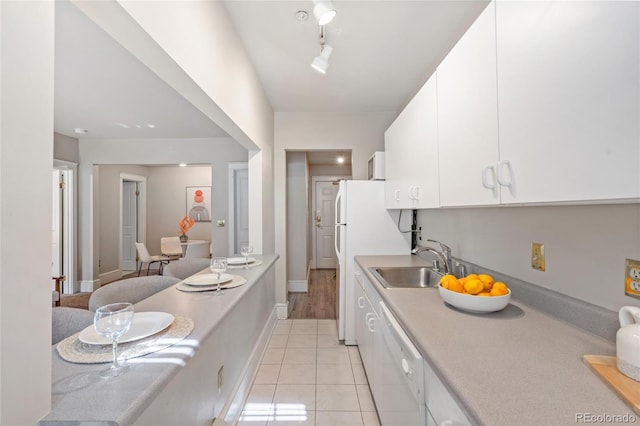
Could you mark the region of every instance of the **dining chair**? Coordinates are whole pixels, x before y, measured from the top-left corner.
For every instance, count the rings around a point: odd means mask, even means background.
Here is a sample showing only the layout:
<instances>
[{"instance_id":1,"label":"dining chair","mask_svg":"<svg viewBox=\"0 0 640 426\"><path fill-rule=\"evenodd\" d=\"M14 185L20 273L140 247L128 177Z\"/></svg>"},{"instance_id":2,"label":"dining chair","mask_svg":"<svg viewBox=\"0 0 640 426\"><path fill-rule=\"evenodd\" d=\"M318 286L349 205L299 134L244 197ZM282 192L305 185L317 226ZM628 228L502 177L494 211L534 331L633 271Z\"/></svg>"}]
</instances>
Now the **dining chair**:
<instances>
[{"instance_id":1,"label":"dining chair","mask_svg":"<svg viewBox=\"0 0 640 426\"><path fill-rule=\"evenodd\" d=\"M185 258L210 258L210 250L209 241L203 241L195 243L189 243L186 248Z\"/></svg>"},{"instance_id":2,"label":"dining chair","mask_svg":"<svg viewBox=\"0 0 640 426\"><path fill-rule=\"evenodd\" d=\"M173 260L177 260L183 256L183 252L181 244L179 237L175 236L176 237L161 237L161 253L166 256L168 256Z\"/></svg>"},{"instance_id":3,"label":"dining chair","mask_svg":"<svg viewBox=\"0 0 640 426\"><path fill-rule=\"evenodd\" d=\"M84 309L68 307L54 307L52 310L52 345L56 344L62 340L82 330L93 323L94 313L88 310Z\"/></svg>"},{"instance_id":4,"label":"dining chair","mask_svg":"<svg viewBox=\"0 0 640 426\"><path fill-rule=\"evenodd\" d=\"M149 276L135 277L114 282L99 288L93 292L89 298L88 306L90 311L95 312L96 309L107 304L119 302L126 302L134 304L144 299L177 283L181 280L174 277L153 275Z\"/></svg>"},{"instance_id":5,"label":"dining chair","mask_svg":"<svg viewBox=\"0 0 640 426\"><path fill-rule=\"evenodd\" d=\"M172 259L168 256L162 255L150 255L145 243L135 243L138 255L138 260L140 263L138 270L138 277L139 277L143 266L146 262L147 266L147 275L149 275L151 264L155 263L159 263L159 275L162 275L164 265L169 263Z\"/></svg>"},{"instance_id":6,"label":"dining chair","mask_svg":"<svg viewBox=\"0 0 640 426\"><path fill-rule=\"evenodd\" d=\"M164 269L164 276L169 277L175 277L181 280L189 277L205 269L208 269L210 265L210 259L206 258L186 258L176 262L172 262Z\"/></svg>"}]
</instances>

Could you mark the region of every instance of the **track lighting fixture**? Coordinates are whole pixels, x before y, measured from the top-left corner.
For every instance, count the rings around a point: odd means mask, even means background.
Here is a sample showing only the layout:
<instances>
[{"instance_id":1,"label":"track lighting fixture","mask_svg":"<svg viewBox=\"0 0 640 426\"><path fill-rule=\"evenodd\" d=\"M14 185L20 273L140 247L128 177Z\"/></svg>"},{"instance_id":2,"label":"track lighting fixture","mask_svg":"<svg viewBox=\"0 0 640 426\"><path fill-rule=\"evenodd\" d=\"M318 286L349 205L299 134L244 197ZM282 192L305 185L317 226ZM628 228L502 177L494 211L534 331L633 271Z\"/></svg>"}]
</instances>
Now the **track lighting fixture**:
<instances>
[{"instance_id":1,"label":"track lighting fixture","mask_svg":"<svg viewBox=\"0 0 640 426\"><path fill-rule=\"evenodd\" d=\"M313 12L316 19L319 25L323 26L329 23L335 16L337 12L331 0L313 0L314 6Z\"/></svg>"},{"instance_id":2,"label":"track lighting fixture","mask_svg":"<svg viewBox=\"0 0 640 426\"><path fill-rule=\"evenodd\" d=\"M326 74L329 64L328 60L332 52L332 47L326 44L325 41L324 27L322 25L320 28L320 54L315 57L311 65L315 70L323 74Z\"/></svg>"}]
</instances>

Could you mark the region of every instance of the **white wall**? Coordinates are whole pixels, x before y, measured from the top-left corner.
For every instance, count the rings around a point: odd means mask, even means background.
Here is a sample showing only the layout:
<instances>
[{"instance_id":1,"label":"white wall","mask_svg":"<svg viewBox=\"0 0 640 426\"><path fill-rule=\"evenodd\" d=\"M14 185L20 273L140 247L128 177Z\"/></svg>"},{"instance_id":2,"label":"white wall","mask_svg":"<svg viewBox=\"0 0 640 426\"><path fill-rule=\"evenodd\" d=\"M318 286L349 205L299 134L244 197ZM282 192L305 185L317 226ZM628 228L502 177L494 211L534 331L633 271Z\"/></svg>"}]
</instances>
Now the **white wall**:
<instances>
[{"instance_id":1,"label":"white wall","mask_svg":"<svg viewBox=\"0 0 640 426\"><path fill-rule=\"evenodd\" d=\"M0 2L0 238L0 425L33 425L48 412L51 401L51 227L52 208L51 177L53 161L54 2Z\"/></svg>"},{"instance_id":2,"label":"white wall","mask_svg":"<svg viewBox=\"0 0 640 426\"><path fill-rule=\"evenodd\" d=\"M422 238L434 238L450 245L454 256L605 308L616 311L623 305L640 305L638 300L624 295L624 267L626 258L640 259L640 204L625 205L553 206L516 207L423 210L418 213L418 224L423 227ZM545 244L546 272L534 270L530 267L531 245L532 241Z\"/></svg>"},{"instance_id":3,"label":"white wall","mask_svg":"<svg viewBox=\"0 0 640 426\"><path fill-rule=\"evenodd\" d=\"M373 152L384 149L384 132L396 116L397 112L357 113L335 113L277 112L275 116L274 181L275 249L281 256L281 262L276 264L276 299L278 304L282 305L286 304L287 296L286 286L287 280L287 258L282 253L287 253L287 237L286 226L287 222L286 203L286 150L301 151L319 149L352 151L352 170L354 179L366 179L367 161Z\"/></svg>"},{"instance_id":4,"label":"white wall","mask_svg":"<svg viewBox=\"0 0 640 426\"><path fill-rule=\"evenodd\" d=\"M289 219L287 222L287 232L289 236L287 248L287 275L288 281L306 281L307 277L308 262L309 256L307 251L308 243L307 239L308 227L309 208L307 204L307 178L306 174L307 168L305 152L289 152L287 155L287 216Z\"/></svg>"},{"instance_id":5,"label":"white wall","mask_svg":"<svg viewBox=\"0 0 640 426\"><path fill-rule=\"evenodd\" d=\"M74 4L137 58L249 151L249 208L250 237L256 250L268 253L274 250L273 181L272 163L273 155L273 110L260 84L252 64L224 6L224 2L213 1L203 2L192 1L184 2L91 2L74 0Z\"/></svg>"},{"instance_id":6,"label":"white wall","mask_svg":"<svg viewBox=\"0 0 640 426\"><path fill-rule=\"evenodd\" d=\"M228 180L227 163L231 161L247 161L247 150L230 138L220 138L204 139L122 140L106 140L80 139L79 208L79 251L81 255L81 281L80 286L83 291L91 291L99 286L98 256L99 248L98 226L100 218L98 212L100 208L94 195L95 188L99 187L99 176L94 173L94 164L165 165L182 163L193 164L210 164L212 172L211 182L220 182L220 185L212 185L212 200L225 200L220 212L214 209L214 214L226 217L226 205L228 198ZM213 241L227 241L226 228L213 227ZM218 229L222 233L218 236Z\"/></svg>"}]
</instances>

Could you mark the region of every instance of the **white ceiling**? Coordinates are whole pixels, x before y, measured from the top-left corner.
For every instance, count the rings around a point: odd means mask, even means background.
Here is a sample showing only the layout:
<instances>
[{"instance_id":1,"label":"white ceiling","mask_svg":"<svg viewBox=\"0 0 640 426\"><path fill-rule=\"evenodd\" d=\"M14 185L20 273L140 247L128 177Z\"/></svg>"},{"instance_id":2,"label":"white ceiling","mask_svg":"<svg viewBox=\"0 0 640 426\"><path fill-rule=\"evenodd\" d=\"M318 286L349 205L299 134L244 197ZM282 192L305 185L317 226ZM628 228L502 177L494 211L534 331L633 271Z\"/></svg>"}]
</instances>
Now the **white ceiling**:
<instances>
[{"instance_id":1,"label":"white ceiling","mask_svg":"<svg viewBox=\"0 0 640 426\"><path fill-rule=\"evenodd\" d=\"M415 0L411 1L389 0L334 0L338 15L326 27L326 43L333 47L327 75L320 74L310 67L313 58L319 54L319 28L312 14L313 1L263 1L225 0L228 11L246 47L275 111L399 111L417 91L433 72L439 63L489 2L482 0ZM298 10L308 11L309 19L301 23L295 16Z\"/></svg>"},{"instance_id":2,"label":"white ceiling","mask_svg":"<svg viewBox=\"0 0 640 426\"><path fill-rule=\"evenodd\" d=\"M336 0L337 16L326 28L327 43L333 47L328 73L323 76L311 69L310 62L319 52L318 27L312 16L312 1L259 1L225 0L226 6L252 60L265 91L275 111L399 111L426 80L441 60L487 4L487 0L403 1ZM74 6L65 1L56 1L55 102L55 131L76 138L73 129L77 127L89 130L87 138L185 138L226 136L225 133L100 29ZM307 10L310 17L302 23L294 17L297 10Z\"/></svg>"}]
</instances>

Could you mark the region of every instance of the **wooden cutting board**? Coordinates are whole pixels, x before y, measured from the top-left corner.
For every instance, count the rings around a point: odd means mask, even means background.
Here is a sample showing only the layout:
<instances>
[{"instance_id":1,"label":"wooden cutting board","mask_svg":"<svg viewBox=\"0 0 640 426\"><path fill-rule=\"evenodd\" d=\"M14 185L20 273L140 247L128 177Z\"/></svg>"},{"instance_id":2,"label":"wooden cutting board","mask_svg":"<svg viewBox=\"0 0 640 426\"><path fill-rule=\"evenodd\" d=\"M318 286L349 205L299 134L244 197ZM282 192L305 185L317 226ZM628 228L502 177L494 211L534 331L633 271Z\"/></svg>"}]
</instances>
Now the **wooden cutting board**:
<instances>
[{"instance_id":1,"label":"wooden cutting board","mask_svg":"<svg viewBox=\"0 0 640 426\"><path fill-rule=\"evenodd\" d=\"M640 415L640 383L626 376L617 369L615 356L584 355L583 360L598 376L630 406L637 415Z\"/></svg>"}]
</instances>

